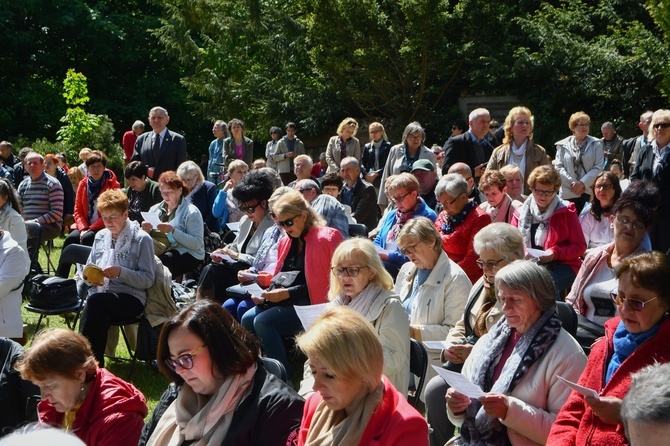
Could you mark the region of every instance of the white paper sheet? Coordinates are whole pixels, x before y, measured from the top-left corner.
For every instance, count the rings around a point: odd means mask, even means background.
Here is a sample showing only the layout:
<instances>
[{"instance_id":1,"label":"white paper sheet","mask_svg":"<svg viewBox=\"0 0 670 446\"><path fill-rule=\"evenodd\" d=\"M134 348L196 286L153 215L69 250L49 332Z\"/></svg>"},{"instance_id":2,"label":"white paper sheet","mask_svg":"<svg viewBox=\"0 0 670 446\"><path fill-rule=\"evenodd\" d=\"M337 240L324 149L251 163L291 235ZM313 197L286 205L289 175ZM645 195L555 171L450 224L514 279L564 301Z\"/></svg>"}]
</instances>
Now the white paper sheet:
<instances>
[{"instance_id":1,"label":"white paper sheet","mask_svg":"<svg viewBox=\"0 0 670 446\"><path fill-rule=\"evenodd\" d=\"M326 303L322 304L310 305L298 306L294 306L295 311L301 322L306 332L319 316L327 310L327 309L333 305L330 303Z\"/></svg>"},{"instance_id":2,"label":"white paper sheet","mask_svg":"<svg viewBox=\"0 0 670 446\"><path fill-rule=\"evenodd\" d=\"M153 228L156 229L159 223L160 224L161 222L159 217L158 214L157 214L150 212L141 212L142 218L143 216L144 221L151 223Z\"/></svg>"},{"instance_id":3,"label":"white paper sheet","mask_svg":"<svg viewBox=\"0 0 670 446\"><path fill-rule=\"evenodd\" d=\"M423 341L424 346L428 349L435 350L445 350L451 347L453 344L449 343L445 341Z\"/></svg>"},{"instance_id":4,"label":"white paper sheet","mask_svg":"<svg viewBox=\"0 0 670 446\"><path fill-rule=\"evenodd\" d=\"M558 375L556 376L569 387L576 391L584 396L590 396L594 398L599 399L599 395L595 390L579 385L564 378Z\"/></svg>"},{"instance_id":5,"label":"white paper sheet","mask_svg":"<svg viewBox=\"0 0 670 446\"><path fill-rule=\"evenodd\" d=\"M222 262L225 261L233 263L236 261L229 256L225 254L223 254L219 252L214 252L210 255L213 260L214 260L218 262Z\"/></svg>"},{"instance_id":6,"label":"white paper sheet","mask_svg":"<svg viewBox=\"0 0 670 446\"><path fill-rule=\"evenodd\" d=\"M432 367L437 371L438 375L442 377L453 389L473 399L477 399L485 395L480 387L471 382L468 378L461 374L447 370L441 367L433 366Z\"/></svg>"},{"instance_id":7,"label":"white paper sheet","mask_svg":"<svg viewBox=\"0 0 670 446\"><path fill-rule=\"evenodd\" d=\"M533 257L538 259L549 254L547 251L545 251L537 249L530 248L526 248L526 252Z\"/></svg>"},{"instance_id":8,"label":"white paper sheet","mask_svg":"<svg viewBox=\"0 0 670 446\"><path fill-rule=\"evenodd\" d=\"M225 224L231 231L235 232L239 232L239 228L240 224L239 222L229 222Z\"/></svg>"},{"instance_id":9,"label":"white paper sheet","mask_svg":"<svg viewBox=\"0 0 670 446\"><path fill-rule=\"evenodd\" d=\"M243 289L244 288L253 296L257 297L261 297L262 294L264 290L256 283L252 283L254 284L247 285L243 285Z\"/></svg>"}]
</instances>

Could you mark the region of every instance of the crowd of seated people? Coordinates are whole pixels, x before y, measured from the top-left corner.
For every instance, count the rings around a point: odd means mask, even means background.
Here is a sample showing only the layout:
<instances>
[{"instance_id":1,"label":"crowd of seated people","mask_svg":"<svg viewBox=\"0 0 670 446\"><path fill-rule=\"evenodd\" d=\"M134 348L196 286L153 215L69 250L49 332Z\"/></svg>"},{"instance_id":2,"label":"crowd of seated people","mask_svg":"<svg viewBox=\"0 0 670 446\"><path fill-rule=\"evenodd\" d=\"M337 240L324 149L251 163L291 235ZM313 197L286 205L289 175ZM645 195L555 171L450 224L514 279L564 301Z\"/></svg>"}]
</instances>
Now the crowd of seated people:
<instances>
[{"instance_id":1,"label":"crowd of seated people","mask_svg":"<svg viewBox=\"0 0 670 446\"><path fill-rule=\"evenodd\" d=\"M670 304L658 282L668 271L663 223L667 185L665 178L670 112L662 109L652 114L648 141L633 158L604 160L608 141L589 136L590 116L578 111L568 121L573 135L558 142L555 161L531 138L535 121L529 109L515 106L506 118L504 143L494 148L488 134L489 111L479 109L469 118L469 128L436 151L426 149L427 132L416 121L406 126L401 143L391 147L381 123L370 124L370 145L357 140L358 121L346 117L330 141L318 173L291 123L286 137L274 126L267 148L269 167L256 166L242 121L232 120L231 137L223 141L219 185L206 181L199 165L188 160L150 180L150 167L140 160L130 162L123 173L129 187L123 190L101 151L82 151L82 179L73 187L56 157L25 150L18 190L13 189L14 174L0 180L0 237L3 247L3 280L11 292L0 304L0 335L20 338L20 289L28 267L28 253L61 233L68 213L67 196L72 188L74 224L65 227L65 244L92 244L89 262L100 271L97 279L75 274L88 288L79 328L92 359L49 374L18 364L27 379L48 388L51 381L66 380L72 392L43 400L52 406L43 421L65 428L89 422L83 408L97 379L111 380L132 398L136 390L104 370L108 328L117 323L142 316L161 261L176 281L196 270L197 301L167 319L159 341L158 367L173 382L142 433L140 444L220 443L231 444L336 444L383 438L427 444L575 444L594 437L603 444L623 443L627 437L620 410L633 373L650 364L670 360L661 342ZM420 342L445 341L443 348L428 347L423 401L427 422L403 400L418 378L410 374L410 339ZM567 332L555 300L566 300L583 321L599 326L605 338L589 344ZM475 400L437 374L432 365L457 372L479 385L485 395ZM278 360L287 372L287 384L269 378L259 355ZM270 416L281 434L266 439L248 416ZM595 390L599 400L570 390L556 375ZM210 251L206 234L217 233L227 242ZM427 195L420 173L434 173L434 190ZM80 428L86 444L106 444L89 436L100 428ZM306 321L297 305L321 314L315 321ZM290 353L297 346L307 358L300 383L301 356ZM41 239L30 242L31 225L40 227ZM385 429L391 419L403 424L395 433ZM620 177L630 171L630 181L622 193ZM332 211L347 207L351 213L335 217ZM273 404L286 404L281 414L268 408ZM351 347L343 357L338 345ZM136 426L126 434L140 437ZM68 264L57 273L69 276ZM436 213L426 203L435 201Z\"/></svg>"}]
</instances>

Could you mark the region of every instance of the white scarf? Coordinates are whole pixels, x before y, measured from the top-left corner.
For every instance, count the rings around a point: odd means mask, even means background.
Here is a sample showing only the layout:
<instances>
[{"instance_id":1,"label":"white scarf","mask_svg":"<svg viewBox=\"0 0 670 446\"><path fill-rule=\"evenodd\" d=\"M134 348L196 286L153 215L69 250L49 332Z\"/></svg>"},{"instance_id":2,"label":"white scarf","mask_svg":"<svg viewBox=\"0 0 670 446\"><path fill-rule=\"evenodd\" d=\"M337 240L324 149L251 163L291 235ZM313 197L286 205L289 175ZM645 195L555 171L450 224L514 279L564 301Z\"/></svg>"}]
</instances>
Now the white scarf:
<instances>
[{"instance_id":1,"label":"white scarf","mask_svg":"<svg viewBox=\"0 0 670 446\"><path fill-rule=\"evenodd\" d=\"M204 396L195 393L188 384L184 384L177 398L167 409L157 424L154 432L147 442L147 446L177 446L187 441L197 440L191 445L196 446L217 446L222 444L228 432L236 409L248 394L258 365L254 364L244 374L228 376L215 394L208 399Z\"/></svg>"},{"instance_id":2,"label":"white scarf","mask_svg":"<svg viewBox=\"0 0 670 446\"><path fill-rule=\"evenodd\" d=\"M341 292L333 302L337 305L345 305L359 313L369 321L373 322L378 315L370 315L371 308L377 298L383 291L380 287L370 282L356 297L352 299L342 293Z\"/></svg>"},{"instance_id":3,"label":"white scarf","mask_svg":"<svg viewBox=\"0 0 670 446\"><path fill-rule=\"evenodd\" d=\"M512 139L510 146L510 155L509 164L515 165L519 167L521 173L522 179L525 175L526 159L526 150L528 143L528 139L526 139L522 145L517 148L515 143Z\"/></svg>"},{"instance_id":4,"label":"white scarf","mask_svg":"<svg viewBox=\"0 0 670 446\"><path fill-rule=\"evenodd\" d=\"M95 264L99 267L102 268L119 264L119 259L128 260L130 256L130 250L132 246L137 240L138 234L141 226L135 221L127 219L123 228L115 241L113 240L111 232L107 229L103 230L103 253L101 259ZM98 293L106 293L109 287L110 279L105 277L103 285L96 287Z\"/></svg>"},{"instance_id":5,"label":"white scarf","mask_svg":"<svg viewBox=\"0 0 670 446\"><path fill-rule=\"evenodd\" d=\"M548 234L548 222L552 215L563 201L555 194L553 199L544 212L540 211L532 194L524 203L520 211L522 226L519 228L524 238L525 246L532 249L533 245L531 241L531 227L534 223L539 225L535 233L534 245L543 247Z\"/></svg>"}]
</instances>

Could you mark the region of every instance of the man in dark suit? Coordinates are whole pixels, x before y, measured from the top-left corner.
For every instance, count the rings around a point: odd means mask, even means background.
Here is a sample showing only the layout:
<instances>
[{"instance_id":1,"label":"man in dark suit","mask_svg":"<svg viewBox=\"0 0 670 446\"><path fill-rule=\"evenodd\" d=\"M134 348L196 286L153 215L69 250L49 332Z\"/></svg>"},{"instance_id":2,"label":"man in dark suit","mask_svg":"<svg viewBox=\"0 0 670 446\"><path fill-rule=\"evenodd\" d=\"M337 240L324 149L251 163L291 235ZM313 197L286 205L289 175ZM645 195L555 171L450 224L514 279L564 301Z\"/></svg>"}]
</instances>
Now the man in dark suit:
<instances>
[{"instance_id":1,"label":"man in dark suit","mask_svg":"<svg viewBox=\"0 0 670 446\"><path fill-rule=\"evenodd\" d=\"M153 107L150 112L148 120L152 128L152 132L147 132L139 136L135 144L132 160L139 160L148 167L148 175L150 179L157 181L161 174L166 171L176 171L178 166L182 163L187 160L187 151L186 142L183 136L167 129L170 118L166 110L161 107Z\"/></svg>"},{"instance_id":2,"label":"man in dark suit","mask_svg":"<svg viewBox=\"0 0 670 446\"><path fill-rule=\"evenodd\" d=\"M451 166L458 162L466 163L470 168L477 182L484 172L488 161L494 149L486 138L489 131L490 117L489 111L483 108L479 108L472 111L469 116L469 130L461 135L450 138L445 142L444 149L444 157L442 169L442 174L447 174Z\"/></svg>"},{"instance_id":3,"label":"man in dark suit","mask_svg":"<svg viewBox=\"0 0 670 446\"><path fill-rule=\"evenodd\" d=\"M370 142L365 145L362 152L362 171L365 176L365 180L371 183L378 189L381 181L381 172L385 167L391 146L391 144L388 140L383 125L378 122L373 122L369 127L369 132Z\"/></svg>"},{"instance_id":4,"label":"man in dark suit","mask_svg":"<svg viewBox=\"0 0 670 446\"><path fill-rule=\"evenodd\" d=\"M640 120L637 127L642 131L643 135L628 139L623 142L623 160L622 158L624 177L629 178L641 149L651 143L650 135L651 127L651 122L653 111L647 110L640 116Z\"/></svg>"},{"instance_id":5,"label":"man in dark suit","mask_svg":"<svg viewBox=\"0 0 670 446\"><path fill-rule=\"evenodd\" d=\"M656 213L656 221L648 231L651 241L651 245L654 250L665 252L670 249L670 232L667 228L670 217L670 110L657 110L653 115L651 123L650 143L638 151L638 156L630 177L631 182L638 180L648 180L657 186L660 192L659 196L660 200Z\"/></svg>"},{"instance_id":6,"label":"man in dark suit","mask_svg":"<svg viewBox=\"0 0 670 446\"><path fill-rule=\"evenodd\" d=\"M344 186L338 198L341 203L350 206L352 211L352 216L358 223L363 224L367 227L369 232L377 226L379 215L379 209L377 205L377 194L373 185L360 178L361 169L358 160L353 157L345 157L340 164L340 174L344 181Z\"/></svg>"}]
</instances>

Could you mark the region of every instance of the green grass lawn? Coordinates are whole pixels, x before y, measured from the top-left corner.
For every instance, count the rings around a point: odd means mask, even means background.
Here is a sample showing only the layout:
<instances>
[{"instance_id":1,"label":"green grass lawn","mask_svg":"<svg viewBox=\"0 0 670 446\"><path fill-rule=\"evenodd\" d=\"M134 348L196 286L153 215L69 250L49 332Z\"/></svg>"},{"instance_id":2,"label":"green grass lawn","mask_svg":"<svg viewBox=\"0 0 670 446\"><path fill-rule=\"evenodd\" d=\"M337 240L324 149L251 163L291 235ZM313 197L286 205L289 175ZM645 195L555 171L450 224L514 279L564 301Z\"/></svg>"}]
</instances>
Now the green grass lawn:
<instances>
[{"instance_id":1,"label":"green grass lawn","mask_svg":"<svg viewBox=\"0 0 670 446\"><path fill-rule=\"evenodd\" d=\"M169 381L155 369L142 361L138 361L134 369L133 374L130 380L146 397L150 415L158 402L163 391L167 388ZM121 378L126 379L130 368L130 361L106 359L106 368ZM23 322L28 325L27 331L28 341L26 347L28 347L40 315L29 312L22 308ZM67 321L61 316L51 316L46 319L46 324L43 319L40 329L48 327L67 327ZM51 254L52 263L57 266L64 238L59 238L54 241L54 249ZM119 335L119 342L116 351L117 356L125 358L131 358L121 335ZM40 262L46 274L47 257L44 250L40 250Z\"/></svg>"}]
</instances>

